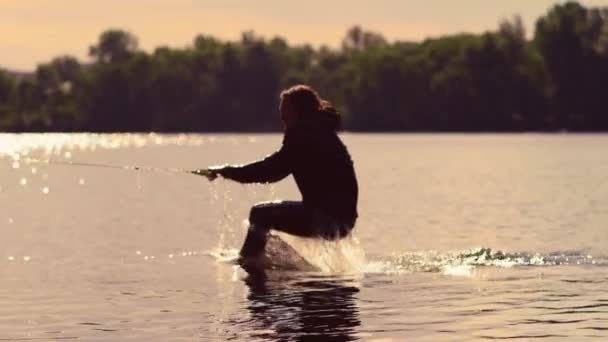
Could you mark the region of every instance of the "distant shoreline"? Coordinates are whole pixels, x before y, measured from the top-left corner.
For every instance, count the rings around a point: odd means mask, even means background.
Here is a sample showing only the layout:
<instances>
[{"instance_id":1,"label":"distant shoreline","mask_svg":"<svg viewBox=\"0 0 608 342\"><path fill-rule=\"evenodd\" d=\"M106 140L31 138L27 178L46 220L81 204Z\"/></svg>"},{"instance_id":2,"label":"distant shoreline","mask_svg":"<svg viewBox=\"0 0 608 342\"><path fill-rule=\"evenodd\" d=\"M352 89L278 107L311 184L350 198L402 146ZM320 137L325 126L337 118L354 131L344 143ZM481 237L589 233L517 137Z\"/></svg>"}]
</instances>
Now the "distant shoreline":
<instances>
[{"instance_id":1,"label":"distant shoreline","mask_svg":"<svg viewBox=\"0 0 608 342\"><path fill-rule=\"evenodd\" d=\"M603 135L608 134L608 131L350 131L344 130L339 132L340 134L375 135L393 135L410 134L414 135L418 134L423 135ZM109 131L105 132L91 131L2 131L0 135L5 134L93 134L106 135L117 134L132 134L151 135L155 134L162 135L196 135L200 134L221 135L272 135L283 134L283 131L187 131Z\"/></svg>"},{"instance_id":2,"label":"distant shoreline","mask_svg":"<svg viewBox=\"0 0 608 342\"><path fill-rule=\"evenodd\" d=\"M195 36L191 45L181 48L162 46L150 52L140 49L138 36L119 28L111 28L103 32L89 50L90 60L81 61L71 56L58 56L48 63L39 65L34 73L0 71L0 130L15 132L277 132L280 128L277 110L280 91L296 84L309 84L341 113L343 129L354 132L387 133L517 133L521 132L576 133L608 132L605 89L608 82L608 40L604 32L608 25L608 7L585 7L575 1L554 5L537 20L533 38L529 40L521 17L500 20L496 30L478 34L458 33L417 42L390 42L380 33L355 26L347 30L340 49L291 44L279 36L268 39L249 31L243 32L240 41L225 41L202 34Z\"/></svg>"}]
</instances>

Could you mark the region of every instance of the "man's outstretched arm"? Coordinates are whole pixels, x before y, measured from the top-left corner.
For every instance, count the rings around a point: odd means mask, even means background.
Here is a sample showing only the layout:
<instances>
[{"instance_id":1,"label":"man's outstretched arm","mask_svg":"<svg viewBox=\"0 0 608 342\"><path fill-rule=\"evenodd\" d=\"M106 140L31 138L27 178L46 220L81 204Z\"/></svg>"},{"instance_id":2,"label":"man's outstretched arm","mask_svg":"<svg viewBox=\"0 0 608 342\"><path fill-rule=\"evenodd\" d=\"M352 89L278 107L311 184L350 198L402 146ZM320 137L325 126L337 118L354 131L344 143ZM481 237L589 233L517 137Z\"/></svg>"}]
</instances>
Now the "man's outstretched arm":
<instances>
[{"instance_id":1,"label":"man's outstretched arm","mask_svg":"<svg viewBox=\"0 0 608 342\"><path fill-rule=\"evenodd\" d=\"M280 150L272 154L261 160L244 165L229 165L218 167L212 167L207 170L217 175L242 183L271 183L279 181L289 175L291 171L284 146Z\"/></svg>"}]
</instances>

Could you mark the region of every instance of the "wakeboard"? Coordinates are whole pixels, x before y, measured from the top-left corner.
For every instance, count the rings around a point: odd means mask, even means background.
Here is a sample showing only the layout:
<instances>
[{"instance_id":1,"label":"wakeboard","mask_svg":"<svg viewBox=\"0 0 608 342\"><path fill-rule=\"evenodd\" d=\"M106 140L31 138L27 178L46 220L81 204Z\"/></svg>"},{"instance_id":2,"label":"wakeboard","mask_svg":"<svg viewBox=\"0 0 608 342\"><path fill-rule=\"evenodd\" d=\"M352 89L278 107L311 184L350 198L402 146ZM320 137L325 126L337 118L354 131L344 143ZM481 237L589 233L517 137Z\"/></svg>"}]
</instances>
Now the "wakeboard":
<instances>
[{"instance_id":1,"label":"wakeboard","mask_svg":"<svg viewBox=\"0 0 608 342\"><path fill-rule=\"evenodd\" d=\"M265 247L264 253L257 257L245 258L241 258L239 253L235 249L215 251L208 253L219 262L234 265L238 265L248 272L262 272L266 270L295 271L318 271L320 270L309 262L299 253L283 238L278 234L271 230Z\"/></svg>"}]
</instances>

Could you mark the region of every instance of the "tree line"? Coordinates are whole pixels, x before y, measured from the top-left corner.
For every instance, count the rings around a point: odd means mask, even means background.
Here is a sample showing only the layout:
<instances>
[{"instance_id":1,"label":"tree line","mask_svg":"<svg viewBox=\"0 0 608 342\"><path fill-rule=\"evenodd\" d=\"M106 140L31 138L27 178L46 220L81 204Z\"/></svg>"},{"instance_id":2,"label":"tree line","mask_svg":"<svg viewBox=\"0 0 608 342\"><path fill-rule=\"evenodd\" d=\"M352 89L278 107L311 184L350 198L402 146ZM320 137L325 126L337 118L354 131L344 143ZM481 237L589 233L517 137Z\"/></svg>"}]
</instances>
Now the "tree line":
<instances>
[{"instance_id":1,"label":"tree line","mask_svg":"<svg viewBox=\"0 0 608 342\"><path fill-rule=\"evenodd\" d=\"M85 64L70 56L61 56L38 66L33 75L16 75L0 69L0 130L13 132L32 131L83 131L100 132L133 131L190 132L223 131L273 131L279 129L277 108L279 90L294 84L303 83L312 85L326 98L333 102L343 115L345 129L356 131L608 131L608 114L605 100L608 93L608 8L585 7L575 2L555 5L537 20L534 34L527 40L520 17L501 21L496 29L482 34L457 34L430 39L420 42L389 42L380 34L356 26L348 30L340 49L316 48L306 45L291 46L281 37L266 39L246 31L238 42L221 41L206 35L197 35L190 46L181 49L160 47L149 53L139 49L137 38L131 33L116 29L104 31L88 51L94 62Z\"/></svg>"}]
</instances>

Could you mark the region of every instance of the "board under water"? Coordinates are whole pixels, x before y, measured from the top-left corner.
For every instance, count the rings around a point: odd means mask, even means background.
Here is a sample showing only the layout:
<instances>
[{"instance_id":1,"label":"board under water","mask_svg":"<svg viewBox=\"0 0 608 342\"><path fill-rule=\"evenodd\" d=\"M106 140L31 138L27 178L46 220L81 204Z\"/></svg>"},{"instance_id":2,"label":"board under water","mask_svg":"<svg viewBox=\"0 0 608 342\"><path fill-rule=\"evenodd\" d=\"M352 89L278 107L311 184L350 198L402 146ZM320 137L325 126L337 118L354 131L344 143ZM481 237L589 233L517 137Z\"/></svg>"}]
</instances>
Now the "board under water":
<instances>
[{"instance_id":1,"label":"board under water","mask_svg":"<svg viewBox=\"0 0 608 342\"><path fill-rule=\"evenodd\" d=\"M351 236L335 241L331 241L315 238L302 238L285 233L271 230L262 256L243 261L239 260L239 253L234 249L227 250L222 249L209 253L219 262L243 266L247 270L251 272L266 270L296 271L309 272L353 273L360 270L364 263L364 256L357 239Z\"/></svg>"}]
</instances>

